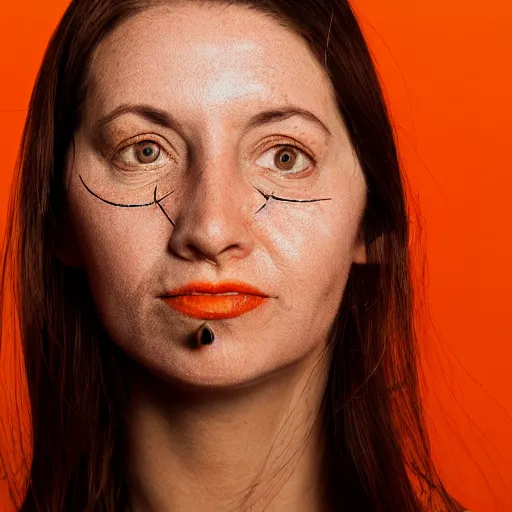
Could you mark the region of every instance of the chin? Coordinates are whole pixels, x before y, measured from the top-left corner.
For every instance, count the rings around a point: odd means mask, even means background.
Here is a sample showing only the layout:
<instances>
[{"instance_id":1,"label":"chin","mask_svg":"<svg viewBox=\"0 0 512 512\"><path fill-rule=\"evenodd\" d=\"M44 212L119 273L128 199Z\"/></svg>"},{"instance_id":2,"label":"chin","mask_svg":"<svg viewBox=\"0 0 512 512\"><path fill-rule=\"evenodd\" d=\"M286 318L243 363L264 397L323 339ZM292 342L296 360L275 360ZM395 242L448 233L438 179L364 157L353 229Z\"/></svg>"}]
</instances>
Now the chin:
<instances>
[{"instance_id":1,"label":"chin","mask_svg":"<svg viewBox=\"0 0 512 512\"><path fill-rule=\"evenodd\" d=\"M299 363L296 358L282 359L276 358L276 354L271 351L248 349L249 345L245 342L244 347L238 347L234 344L223 343L214 344L196 349L185 348L168 351L165 358L160 357L136 358L136 363L161 381L187 392L199 391L203 392L210 391L224 392L247 391L253 387L257 387L282 375Z\"/></svg>"}]
</instances>

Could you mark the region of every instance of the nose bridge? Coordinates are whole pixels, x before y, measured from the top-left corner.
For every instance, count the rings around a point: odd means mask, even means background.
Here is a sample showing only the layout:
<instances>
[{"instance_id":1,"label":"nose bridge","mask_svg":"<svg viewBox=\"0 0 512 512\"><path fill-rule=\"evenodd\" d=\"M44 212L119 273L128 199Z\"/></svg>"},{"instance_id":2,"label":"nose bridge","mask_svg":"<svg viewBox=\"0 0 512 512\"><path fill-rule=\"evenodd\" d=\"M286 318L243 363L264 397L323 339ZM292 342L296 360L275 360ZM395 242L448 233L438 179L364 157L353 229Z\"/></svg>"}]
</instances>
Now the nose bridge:
<instances>
[{"instance_id":1,"label":"nose bridge","mask_svg":"<svg viewBox=\"0 0 512 512\"><path fill-rule=\"evenodd\" d=\"M244 196L242 189L247 187L237 156L233 150L229 149L202 156L196 161L189 170L191 178L187 185L187 195L196 208L195 213L205 221L210 222L221 215L235 214L239 217L243 209ZM248 188L245 194L245 199L249 199Z\"/></svg>"},{"instance_id":2,"label":"nose bridge","mask_svg":"<svg viewBox=\"0 0 512 512\"><path fill-rule=\"evenodd\" d=\"M209 200L212 206L220 206L229 194L239 183L242 178L236 143L236 134L231 125L229 115L226 120L226 113L222 107L209 106L203 109L203 131L200 144L198 144L197 151L188 171L193 178L187 184L188 190L191 195L197 194L198 199ZM225 186L229 183L229 187Z\"/></svg>"}]
</instances>

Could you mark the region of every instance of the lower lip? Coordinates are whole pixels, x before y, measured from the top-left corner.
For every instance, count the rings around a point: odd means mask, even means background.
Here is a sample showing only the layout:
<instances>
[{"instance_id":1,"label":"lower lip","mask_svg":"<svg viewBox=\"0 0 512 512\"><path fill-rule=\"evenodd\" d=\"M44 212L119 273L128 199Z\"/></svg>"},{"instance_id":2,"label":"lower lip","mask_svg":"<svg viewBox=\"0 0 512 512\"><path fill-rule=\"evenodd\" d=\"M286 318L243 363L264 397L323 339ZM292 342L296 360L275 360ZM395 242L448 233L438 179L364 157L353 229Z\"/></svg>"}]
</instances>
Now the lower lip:
<instances>
[{"instance_id":1,"label":"lower lip","mask_svg":"<svg viewBox=\"0 0 512 512\"><path fill-rule=\"evenodd\" d=\"M164 300L170 307L188 316L201 319L224 319L237 317L254 309L261 305L268 298L260 296L244 294L228 295L213 295L183 295L172 297L165 297Z\"/></svg>"}]
</instances>

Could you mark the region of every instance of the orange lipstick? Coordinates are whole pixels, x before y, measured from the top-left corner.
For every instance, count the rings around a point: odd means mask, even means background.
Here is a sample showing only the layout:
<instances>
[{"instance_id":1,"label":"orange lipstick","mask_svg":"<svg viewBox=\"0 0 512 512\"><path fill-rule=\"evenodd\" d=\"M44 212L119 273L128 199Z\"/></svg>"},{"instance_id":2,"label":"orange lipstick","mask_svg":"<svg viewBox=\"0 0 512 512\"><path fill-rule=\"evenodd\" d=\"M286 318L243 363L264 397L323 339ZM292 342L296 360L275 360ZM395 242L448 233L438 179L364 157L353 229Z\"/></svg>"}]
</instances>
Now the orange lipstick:
<instances>
[{"instance_id":1,"label":"orange lipstick","mask_svg":"<svg viewBox=\"0 0 512 512\"><path fill-rule=\"evenodd\" d=\"M218 283L194 282L173 290L162 299L172 308L179 311L188 316L201 319L223 319L236 317L256 308L264 302L269 296L252 286L238 281L226 281Z\"/></svg>"}]
</instances>

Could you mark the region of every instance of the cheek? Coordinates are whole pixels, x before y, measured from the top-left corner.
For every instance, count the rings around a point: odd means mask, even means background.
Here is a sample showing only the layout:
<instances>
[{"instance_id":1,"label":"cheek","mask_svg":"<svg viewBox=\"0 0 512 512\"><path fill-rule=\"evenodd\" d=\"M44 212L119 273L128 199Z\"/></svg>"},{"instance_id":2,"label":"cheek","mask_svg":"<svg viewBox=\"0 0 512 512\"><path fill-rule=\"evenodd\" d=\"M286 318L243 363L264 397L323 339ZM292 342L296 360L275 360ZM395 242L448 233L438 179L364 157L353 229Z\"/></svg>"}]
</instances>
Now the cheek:
<instances>
[{"instance_id":1,"label":"cheek","mask_svg":"<svg viewBox=\"0 0 512 512\"><path fill-rule=\"evenodd\" d=\"M357 206L332 202L309 204L282 204L274 201L262 210L262 223L267 223L266 236L271 240L270 245L274 251L272 258L286 285L289 290L289 296L300 302L306 297L315 297L322 302L328 297L333 297L333 301L338 302L351 264L352 245L358 228Z\"/></svg>"},{"instance_id":2,"label":"cheek","mask_svg":"<svg viewBox=\"0 0 512 512\"><path fill-rule=\"evenodd\" d=\"M97 205L90 201L83 201L74 213L81 251L83 255L86 272L95 298L103 304L111 304L113 300L124 304L133 300L150 273L156 255L157 239L155 231L159 227L151 225L152 221L150 213L127 208L112 207Z\"/></svg>"},{"instance_id":3,"label":"cheek","mask_svg":"<svg viewBox=\"0 0 512 512\"><path fill-rule=\"evenodd\" d=\"M352 213L357 209L348 204L342 206L333 202L304 204L285 204L272 201L258 215L263 224L268 224L266 235L272 239L272 246L277 247L285 258L298 263L316 264L315 259L320 263L330 259L334 256L349 255L351 250L355 233L358 227L358 218Z\"/></svg>"},{"instance_id":4,"label":"cheek","mask_svg":"<svg viewBox=\"0 0 512 512\"><path fill-rule=\"evenodd\" d=\"M102 207L101 206L78 212L81 223L81 228L85 270L98 316L111 339L126 349L137 345L145 336L144 325L154 292L155 261L157 257L156 250L162 250L157 231L162 227L151 226L150 212L139 211L135 212L128 208Z\"/></svg>"}]
</instances>

